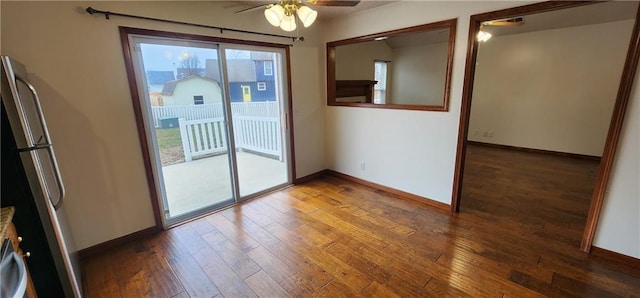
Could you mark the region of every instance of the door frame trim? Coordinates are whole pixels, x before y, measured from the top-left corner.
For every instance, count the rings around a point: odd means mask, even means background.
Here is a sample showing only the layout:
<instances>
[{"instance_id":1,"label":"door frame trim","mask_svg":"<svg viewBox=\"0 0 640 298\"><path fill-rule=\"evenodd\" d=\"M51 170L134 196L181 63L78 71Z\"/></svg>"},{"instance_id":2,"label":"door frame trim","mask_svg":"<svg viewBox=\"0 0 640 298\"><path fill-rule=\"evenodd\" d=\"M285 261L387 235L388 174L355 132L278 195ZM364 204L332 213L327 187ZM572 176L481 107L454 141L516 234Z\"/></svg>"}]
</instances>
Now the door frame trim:
<instances>
[{"instance_id":1,"label":"door frame trim","mask_svg":"<svg viewBox=\"0 0 640 298\"><path fill-rule=\"evenodd\" d=\"M584 252L590 252L609 180L626 110L634 81L640 53L640 5L639 5L634 24L612 116L605 145L598 172L580 248ZM476 37L479 31L481 22L489 20L570 8L600 2L549 1L473 15L470 18L468 41L460 117L451 204L451 210L454 214L459 212L461 198L466 150L466 143L468 135L478 44Z\"/></svg>"},{"instance_id":2,"label":"door frame trim","mask_svg":"<svg viewBox=\"0 0 640 298\"><path fill-rule=\"evenodd\" d=\"M292 117L293 113L291 88L290 45L246 40L242 40L174 32L119 26L120 37L129 87L136 124L140 146L142 152L147 181L147 185L149 192L154 216L155 226L155 231L160 231L164 230L162 217L163 213L162 209L159 203L159 197L155 180L151 157L149 153L149 147L143 115L143 108L141 105L138 90L138 84L135 76L134 65L130 48L129 35L139 35L151 37L171 38L192 41L246 45L276 48L280 48L284 49L285 57L283 57L284 67L288 73L287 74L283 85L288 89L286 93L286 109L285 113L286 133L288 133L289 141L288 153L289 157L289 170L291 174L292 184L296 177L295 166L295 159L293 121Z\"/></svg>"}]
</instances>

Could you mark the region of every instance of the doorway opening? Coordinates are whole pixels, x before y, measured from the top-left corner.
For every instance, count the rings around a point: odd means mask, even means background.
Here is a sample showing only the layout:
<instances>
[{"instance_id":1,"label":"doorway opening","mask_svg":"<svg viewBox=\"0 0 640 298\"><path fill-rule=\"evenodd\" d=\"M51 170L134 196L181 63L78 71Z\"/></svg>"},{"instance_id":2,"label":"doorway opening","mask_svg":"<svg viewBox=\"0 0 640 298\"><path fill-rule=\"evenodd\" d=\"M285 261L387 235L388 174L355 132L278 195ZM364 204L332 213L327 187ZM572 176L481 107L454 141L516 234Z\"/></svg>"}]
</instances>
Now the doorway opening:
<instances>
[{"instance_id":1,"label":"doorway opening","mask_svg":"<svg viewBox=\"0 0 640 298\"><path fill-rule=\"evenodd\" d=\"M637 3L595 3L565 2L563 3L542 3L472 16L469 37L469 47L465 78L456 164L452 202L452 211L458 212L465 197L464 185L470 183L480 187L489 186L490 182L483 186L482 178L478 181L468 181L464 173L468 170L479 171L478 164L473 164L467 160L480 150L484 154L488 146L469 145L468 140L484 143L494 144L493 154L505 149L521 149L569 154L584 157L602 156L600 164L587 166L586 173L592 173L592 177L586 177L595 187L585 195L592 200L586 203L588 209L580 246L587 253L590 249L598 213L600 209L618 138L637 64L638 47L636 42L638 34L637 21ZM548 53L567 40L556 43L549 41L564 34L561 30L576 30L581 27L588 27L593 36L589 40L587 35L582 35L593 45L601 42L604 35L595 33L599 28L596 24L612 24L618 22L627 22L627 33L617 47L622 47L619 63L610 63L618 66L613 76L615 80L609 88L609 95L605 96L601 95L599 99L609 98L608 102L596 111L607 115L603 118L605 125L595 142L601 144L585 151L585 141L575 140L577 132L563 131L571 120L581 119L581 113L588 113L586 104L567 109L564 115L555 120L548 118L563 108L562 97L551 104L547 113L532 113L540 108L542 97L551 95L555 89L581 94L583 99L589 98L592 85L603 83L599 81L589 81L582 73L571 69L574 65L571 61L583 55L589 45L560 57L554 57L552 75L537 73L535 68L540 66L541 61L534 61L541 57L529 47L519 48L511 58L503 57L494 61L503 64L511 64L504 67L502 72L494 73L490 79L494 84L517 79L523 80L528 87L509 91L512 84L504 82L503 88L495 88L491 90L478 91L483 63L491 63L490 71L500 71L500 66L491 62L487 55L481 61L483 46L477 39L481 30L482 36L486 38L487 24L495 21L507 23L511 20L535 20L538 15L557 16L579 10L581 18L566 17L562 19L567 27L569 20L576 20L566 29L543 28L553 23L547 18L540 30L553 30L547 40L532 33L527 33L529 38L541 45L547 45L548 49L541 52ZM523 43L514 42L516 34L508 36L500 36L500 30L494 30L492 34L499 33L485 43L497 41L494 45L501 44L501 49L516 48ZM486 96L493 100L497 98L503 98L487 112L475 106L477 96ZM530 101L528 106L519 106L519 113L514 112L513 103L526 96L527 92L536 93L538 101ZM563 84L554 84L553 75L564 72L579 87L569 88L571 82ZM531 117L538 117L537 127L527 133L523 127L517 127ZM538 128L548 126L547 134L560 134L554 146L544 133L532 133ZM499 132L491 128L498 117L511 118L508 126L503 125ZM516 74L503 70L530 63L533 67ZM596 20L589 18L589 23L583 23L585 18L583 12L591 9L594 16L614 18ZM622 6L613 8L616 12L609 14L602 12L603 6L613 4ZM484 121L491 124L481 127L483 113L494 118ZM497 170L493 165L485 165L482 169L489 172ZM572 36L579 38L578 33L574 32ZM510 102L504 102L505 98L509 98ZM519 182L511 182L517 187ZM573 123L577 128L582 125ZM586 61L587 66L593 61Z\"/></svg>"},{"instance_id":2,"label":"doorway opening","mask_svg":"<svg viewBox=\"0 0 640 298\"><path fill-rule=\"evenodd\" d=\"M293 175L289 111L290 107L288 68L288 48L284 45L257 43L248 44L233 40L129 28L121 28L130 84L149 184L156 213L156 225L165 228L206 213L237 203L291 183Z\"/></svg>"}]
</instances>

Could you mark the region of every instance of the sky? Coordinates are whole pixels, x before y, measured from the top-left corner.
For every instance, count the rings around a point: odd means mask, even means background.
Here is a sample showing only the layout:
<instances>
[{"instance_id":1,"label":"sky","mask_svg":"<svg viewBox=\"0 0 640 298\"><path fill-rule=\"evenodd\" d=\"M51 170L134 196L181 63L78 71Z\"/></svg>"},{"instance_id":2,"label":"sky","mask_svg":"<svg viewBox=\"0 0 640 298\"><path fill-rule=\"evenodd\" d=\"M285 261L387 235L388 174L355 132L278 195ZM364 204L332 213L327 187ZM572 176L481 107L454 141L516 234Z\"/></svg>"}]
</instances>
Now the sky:
<instances>
[{"instance_id":1,"label":"sky","mask_svg":"<svg viewBox=\"0 0 640 298\"><path fill-rule=\"evenodd\" d=\"M206 59L217 59L218 53L218 49L206 48L190 47L150 44L140 43L143 58L145 71L157 71L159 70L172 71L181 66L181 61L190 56L195 55L198 57L199 67L204 68ZM250 51L231 50L227 50L228 56L229 59L237 58L246 59L250 58Z\"/></svg>"}]
</instances>

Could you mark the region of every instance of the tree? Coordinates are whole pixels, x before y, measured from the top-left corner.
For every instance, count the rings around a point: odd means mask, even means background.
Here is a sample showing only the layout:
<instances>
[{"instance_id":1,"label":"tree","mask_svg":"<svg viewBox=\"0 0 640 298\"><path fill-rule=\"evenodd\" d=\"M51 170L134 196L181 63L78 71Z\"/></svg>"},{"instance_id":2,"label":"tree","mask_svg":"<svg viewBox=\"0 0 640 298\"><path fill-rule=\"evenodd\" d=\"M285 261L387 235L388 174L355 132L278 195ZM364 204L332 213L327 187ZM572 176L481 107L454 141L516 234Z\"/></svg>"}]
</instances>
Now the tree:
<instances>
[{"instance_id":1,"label":"tree","mask_svg":"<svg viewBox=\"0 0 640 298\"><path fill-rule=\"evenodd\" d=\"M197 55L186 53L188 54L184 54L185 58L181 60L181 66L180 71L183 77L187 77L193 75L200 75L200 74L201 69L199 69L199 60Z\"/></svg>"}]
</instances>

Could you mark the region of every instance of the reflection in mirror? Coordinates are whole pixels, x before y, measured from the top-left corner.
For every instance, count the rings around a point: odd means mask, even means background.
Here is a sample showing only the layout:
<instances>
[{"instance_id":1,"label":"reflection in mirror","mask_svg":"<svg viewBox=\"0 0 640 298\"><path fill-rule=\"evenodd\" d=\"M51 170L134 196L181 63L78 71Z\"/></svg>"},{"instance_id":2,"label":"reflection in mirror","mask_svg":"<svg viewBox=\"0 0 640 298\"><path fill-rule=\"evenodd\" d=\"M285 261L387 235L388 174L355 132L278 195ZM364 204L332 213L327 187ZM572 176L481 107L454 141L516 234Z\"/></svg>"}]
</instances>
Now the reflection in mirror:
<instances>
[{"instance_id":1,"label":"reflection in mirror","mask_svg":"<svg viewBox=\"0 0 640 298\"><path fill-rule=\"evenodd\" d=\"M448 111L449 86L455 33L456 20L450 20L333 42L327 43L328 83L328 104L332 105L424 110Z\"/></svg>"}]
</instances>

